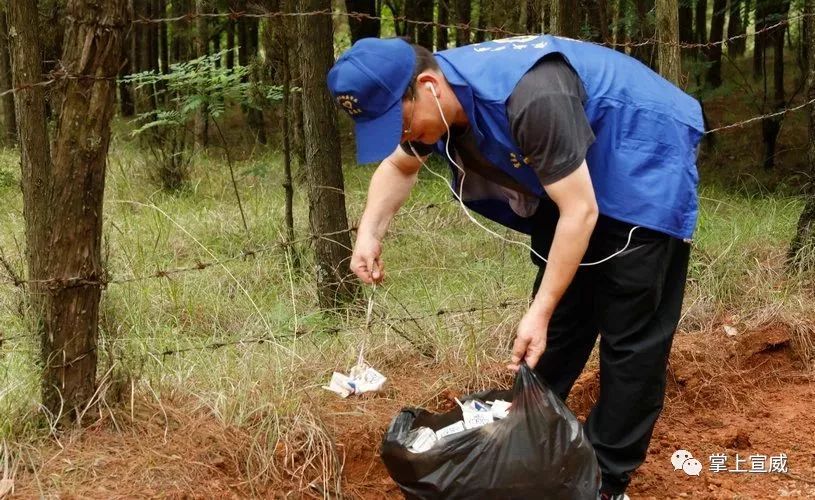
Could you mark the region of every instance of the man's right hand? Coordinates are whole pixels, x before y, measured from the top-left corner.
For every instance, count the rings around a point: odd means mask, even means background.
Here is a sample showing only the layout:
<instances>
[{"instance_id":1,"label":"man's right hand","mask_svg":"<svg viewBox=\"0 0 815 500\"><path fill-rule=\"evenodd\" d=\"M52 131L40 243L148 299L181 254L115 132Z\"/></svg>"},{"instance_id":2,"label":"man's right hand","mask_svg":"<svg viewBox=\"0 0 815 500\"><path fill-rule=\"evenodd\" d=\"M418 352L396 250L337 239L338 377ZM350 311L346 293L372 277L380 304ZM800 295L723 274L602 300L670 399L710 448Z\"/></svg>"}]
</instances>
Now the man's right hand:
<instances>
[{"instance_id":1,"label":"man's right hand","mask_svg":"<svg viewBox=\"0 0 815 500\"><path fill-rule=\"evenodd\" d=\"M350 267L353 272L364 282L368 284L380 283L384 278L384 265L381 259L382 246L380 241L372 236L366 236L360 234L357 238L352 255Z\"/></svg>"}]
</instances>

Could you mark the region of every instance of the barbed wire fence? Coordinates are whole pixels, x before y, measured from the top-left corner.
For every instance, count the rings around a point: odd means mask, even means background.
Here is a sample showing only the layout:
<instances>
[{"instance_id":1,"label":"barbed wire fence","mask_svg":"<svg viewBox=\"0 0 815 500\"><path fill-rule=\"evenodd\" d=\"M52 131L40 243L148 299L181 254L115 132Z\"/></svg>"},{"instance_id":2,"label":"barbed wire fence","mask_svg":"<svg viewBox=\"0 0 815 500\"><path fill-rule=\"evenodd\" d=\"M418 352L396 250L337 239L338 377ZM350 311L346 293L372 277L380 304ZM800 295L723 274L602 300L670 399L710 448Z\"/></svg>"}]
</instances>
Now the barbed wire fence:
<instances>
[{"instance_id":1,"label":"barbed wire fence","mask_svg":"<svg viewBox=\"0 0 815 500\"><path fill-rule=\"evenodd\" d=\"M309 234L293 241L281 241L267 245L243 250L234 255L218 259L198 260L192 264L164 268L141 275L117 277L106 270L103 276L76 276L37 280L26 279L0 251L0 283L24 290L32 285L51 291L78 286L99 286L104 289L111 285L123 285L157 279L167 279L180 275L205 270L248 259L258 255L277 251L319 239L357 231L355 226L343 230L322 234ZM377 16L365 13L339 11L327 9L305 12L262 12L240 11L200 13L194 12L176 16L157 18L136 17L130 25L147 25L169 23L191 23L200 18L238 20L242 18L263 19L325 15L334 17L343 16L350 19L411 24L419 26L464 30L503 37L510 36L520 37L540 34L508 30L501 27L481 27L466 23L442 23L433 21L411 19L405 16ZM597 43L613 48L631 49L658 44L677 46L681 49L695 50L722 46L735 41L765 34L815 15L802 13L787 17L757 30L705 43L665 42L652 37L638 41ZM405 316L379 317L380 321L392 323L411 322L455 314L468 314L509 308L527 302L526 300L504 300L499 303L485 306L454 309L442 308L430 313L418 316L409 314ZM83 81L118 81L119 75L97 76L70 74L59 68L43 76L41 82L13 87L0 93L0 97L40 87L48 87L72 79ZM814 99L791 106L706 130L706 135L744 127L753 123L805 109L815 103ZM271 337L253 337L231 341L219 341L201 346L164 350L154 354L169 355L204 349L218 349L231 345L273 342L287 337L283 335ZM429 203L398 215L403 216L436 208L447 202ZM25 336L0 337L0 346L4 342ZM297 336L295 331L288 336Z\"/></svg>"}]
</instances>

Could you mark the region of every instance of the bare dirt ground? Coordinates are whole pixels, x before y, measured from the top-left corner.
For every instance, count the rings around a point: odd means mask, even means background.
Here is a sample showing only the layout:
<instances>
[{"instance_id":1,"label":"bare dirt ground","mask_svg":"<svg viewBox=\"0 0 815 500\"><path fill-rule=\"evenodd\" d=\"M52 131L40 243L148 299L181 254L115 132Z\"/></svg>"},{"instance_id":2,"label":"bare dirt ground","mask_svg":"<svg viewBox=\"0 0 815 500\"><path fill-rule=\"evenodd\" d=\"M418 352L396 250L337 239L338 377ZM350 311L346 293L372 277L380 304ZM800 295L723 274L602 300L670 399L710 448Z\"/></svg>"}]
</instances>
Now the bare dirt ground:
<instances>
[{"instance_id":1,"label":"bare dirt ground","mask_svg":"<svg viewBox=\"0 0 815 500\"><path fill-rule=\"evenodd\" d=\"M287 434L274 448L276 474L253 464L252 450L257 447L259 434L225 426L203 411L187 411L183 402L163 401L162 405L137 405L129 423L111 418L72 436L63 436L58 447L49 440L40 448L22 454L15 478L15 497L37 497L43 494L71 498L240 498L250 496L281 498L337 497L337 488L344 498L400 498L377 454L380 442L389 420L407 402L440 411L450 408L454 396L475 388L457 386L456 376L443 367L405 358L389 360L384 368L392 382L383 395L343 400L319 392L312 403L323 410L310 425L321 427L337 460L327 461L296 442L307 440L308 431ZM815 420L812 416L815 387L811 374L792 354L793 333L788 326L775 324L730 337L719 327L704 334L678 334L672 354L666 406L656 428L646 463L637 471L628 493L633 498L815 498ZM725 453L732 470L737 453L743 460L753 455L786 455L789 473L710 472L709 455ZM587 368L570 397L569 406L583 419L597 396L599 373ZM674 470L669 458L678 448L690 451L705 466L699 478ZM494 367L494 380L509 384L510 377Z\"/></svg>"}]
</instances>

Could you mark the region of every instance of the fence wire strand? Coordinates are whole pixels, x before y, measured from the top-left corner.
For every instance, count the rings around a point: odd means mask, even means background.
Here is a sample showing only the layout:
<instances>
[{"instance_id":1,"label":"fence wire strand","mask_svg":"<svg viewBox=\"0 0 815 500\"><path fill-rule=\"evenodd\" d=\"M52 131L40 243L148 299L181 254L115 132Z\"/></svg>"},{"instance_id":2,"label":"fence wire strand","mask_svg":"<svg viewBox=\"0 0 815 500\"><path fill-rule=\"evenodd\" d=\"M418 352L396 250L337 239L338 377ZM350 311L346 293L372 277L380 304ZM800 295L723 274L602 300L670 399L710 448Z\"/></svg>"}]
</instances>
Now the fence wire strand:
<instances>
[{"instance_id":1,"label":"fence wire strand","mask_svg":"<svg viewBox=\"0 0 815 500\"><path fill-rule=\"evenodd\" d=\"M0 278L5 282L17 287L29 285L42 285L46 288L55 289L83 286L100 286L104 288L111 284L126 284L152 279L168 278L175 275L204 270L217 265L246 259L255 255L303 243L307 241L355 231L354 227L321 235L312 235L290 242L281 242L257 249L245 250L234 256L208 261L201 261L189 266L161 269L145 275L117 278L113 278L106 274L102 277L83 277L79 276L41 280L26 280L18 276L6 260L0 257ZM516 32L497 27L484 28L464 23L441 23L429 20L417 20L402 16L383 17L360 12L349 12L325 9L304 12L271 11L257 12L241 11L198 13L194 12L170 17L154 18L138 17L132 21L132 25L146 25L167 23L190 22L200 18L238 20L242 18L263 19L324 15L333 16L344 16L350 19L410 24L510 36L529 36L534 34L527 32ZM633 48L659 44L678 46L683 49L701 49L715 47L737 40L761 35L815 15L802 13L781 20L754 31L707 43L666 42L651 38L636 42L588 42L618 48ZM37 83L22 85L0 92L0 97L40 87L46 87L67 80L92 81L115 81L118 77L69 74L61 69L42 76L45 80ZM791 112L798 111L815 104L815 98L801 104L707 130L706 135L745 126L755 122L778 117ZM424 209L433 208L439 204L429 204Z\"/></svg>"}]
</instances>

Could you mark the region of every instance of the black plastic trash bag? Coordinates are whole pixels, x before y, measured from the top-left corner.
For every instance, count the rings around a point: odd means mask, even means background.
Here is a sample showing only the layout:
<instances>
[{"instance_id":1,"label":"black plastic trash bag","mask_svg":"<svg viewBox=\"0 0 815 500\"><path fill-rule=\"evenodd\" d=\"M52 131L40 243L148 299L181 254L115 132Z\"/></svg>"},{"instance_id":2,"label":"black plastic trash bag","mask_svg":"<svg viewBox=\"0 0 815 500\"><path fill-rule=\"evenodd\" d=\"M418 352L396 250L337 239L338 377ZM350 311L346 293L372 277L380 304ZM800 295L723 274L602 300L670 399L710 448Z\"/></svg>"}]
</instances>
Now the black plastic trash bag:
<instances>
[{"instance_id":1,"label":"black plastic trash bag","mask_svg":"<svg viewBox=\"0 0 815 500\"><path fill-rule=\"evenodd\" d=\"M600 483L600 474L593 448L583 432L582 425L553 391L541 381L524 363L519 371L512 391L487 391L467 396L464 400L476 399L482 401L500 399L513 402L508 415L487 425L440 438L429 450L417 454L405 446L410 430L422 427L438 430L463 419L461 407L445 414L434 414L418 408L404 408L392 421L384 437L380 453L389 473L408 499L597 499Z\"/></svg>"}]
</instances>

